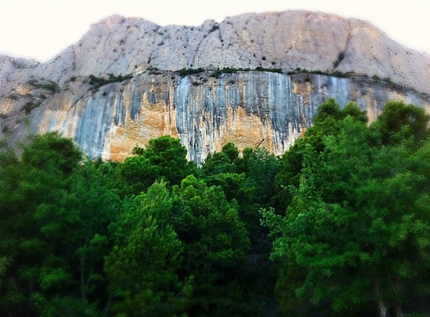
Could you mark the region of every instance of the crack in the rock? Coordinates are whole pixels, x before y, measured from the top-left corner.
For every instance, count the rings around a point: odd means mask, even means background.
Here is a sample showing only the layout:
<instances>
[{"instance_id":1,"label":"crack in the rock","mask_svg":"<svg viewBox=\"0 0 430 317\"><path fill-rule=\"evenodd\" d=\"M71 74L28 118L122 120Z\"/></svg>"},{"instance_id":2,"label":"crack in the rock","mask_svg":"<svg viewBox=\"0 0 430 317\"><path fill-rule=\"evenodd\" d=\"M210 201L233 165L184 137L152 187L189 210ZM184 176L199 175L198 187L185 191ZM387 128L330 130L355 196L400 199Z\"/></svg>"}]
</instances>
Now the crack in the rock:
<instances>
[{"instance_id":1,"label":"crack in the rock","mask_svg":"<svg viewBox=\"0 0 430 317\"><path fill-rule=\"evenodd\" d=\"M201 66L197 60L196 61L196 56L199 51L200 47L205 40L207 38L203 36L201 36L200 40L197 45L194 52L192 60L192 64L196 66L194 67L198 67Z\"/></svg>"},{"instance_id":2,"label":"crack in the rock","mask_svg":"<svg viewBox=\"0 0 430 317\"><path fill-rule=\"evenodd\" d=\"M348 49L349 43L350 45L351 35L351 28L350 19L347 19L348 27L348 34L344 48L342 52L341 53L343 52L344 56L339 62L333 69L333 71L338 67L339 67L342 62L346 56L347 55L345 55Z\"/></svg>"}]
</instances>

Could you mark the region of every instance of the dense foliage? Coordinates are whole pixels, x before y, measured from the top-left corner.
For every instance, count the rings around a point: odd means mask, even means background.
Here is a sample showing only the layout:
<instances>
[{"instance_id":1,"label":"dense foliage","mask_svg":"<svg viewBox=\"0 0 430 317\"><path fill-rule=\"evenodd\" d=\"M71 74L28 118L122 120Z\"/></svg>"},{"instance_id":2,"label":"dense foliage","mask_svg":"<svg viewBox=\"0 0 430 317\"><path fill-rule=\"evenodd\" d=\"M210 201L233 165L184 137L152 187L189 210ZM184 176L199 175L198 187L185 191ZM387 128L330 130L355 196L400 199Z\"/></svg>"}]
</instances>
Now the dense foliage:
<instances>
[{"instance_id":1,"label":"dense foliage","mask_svg":"<svg viewBox=\"0 0 430 317\"><path fill-rule=\"evenodd\" d=\"M72 141L56 133L32 136L22 147L18 158L5 142L0 143L0 316L92 316L397 316L429 312L430 278L427 272L430 262L430 146L428 124L429 119L422 109L398 102L387 103L383 112L375 122L368 124L366 114L353 103L342 108L330 99L319 107L314 124L282 157L276 157L263 148L246 148L241 153L233 143L224 144L222 151L209 155L201 167L186 160L187 152L179 140L166 136L151 140L145 148L136 147L123 163L93 162L86 159Z\"/></svg>"}]
</instances>

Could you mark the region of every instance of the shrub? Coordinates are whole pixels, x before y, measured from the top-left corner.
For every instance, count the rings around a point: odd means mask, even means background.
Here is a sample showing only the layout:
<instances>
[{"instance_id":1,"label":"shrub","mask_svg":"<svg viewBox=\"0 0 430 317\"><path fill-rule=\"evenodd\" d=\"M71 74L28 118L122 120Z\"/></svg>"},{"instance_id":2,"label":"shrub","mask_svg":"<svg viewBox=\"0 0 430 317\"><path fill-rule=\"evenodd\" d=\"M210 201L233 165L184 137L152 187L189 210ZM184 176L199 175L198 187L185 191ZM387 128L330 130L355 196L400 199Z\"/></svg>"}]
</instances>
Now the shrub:
<instances>
[{"instance_id":1,"label":"shrub","mask_svg":"<svg viewBox=\"0 0 430 317\"><path fill-rule=\"evenodd\" d=\"M224 73L236 73L239 71L254 71L249 68L236 68L224 67L224 68L216 70L215 72L211 74L211 77L219 78L220 75ZM257 67L253 70L256 71L261 71L270 72L283 73L282 69L278 68L269 68Z\"/></svg>"},{"instance_id":2,"label":"shrub","mask_svg":"<svg viewBox=\"0 0 430 317\"><path fill-rule=\"evenodd\" d=\"M35 103L31 101L27 102L21 109L21 111L25 111L25 114L29 114L32 110L40 106L41 104L41 102Z\"/></svg>"},{"instance_id":3,"label":"shrub","mask_svg":"<svg viewBox=\"0 0 430 317\"><path fill-rule=\"evenodd\" d=\"M90 80L89 84L94 86L95 90L102 86L112 83L117 82L121 82L132 78L132 75L130 74L124 76L120 75L116 76L111 73L107 75L110 77L107 79L100 78L93 75L89 75Z\"/></svg>"},{"instance_id":4,"label":"shrub","mask_svg":"<svg viewBox=\"0 0 430 317\"><path fill-rule=\"evenodd\" d=\"M60 89L59 85L55 82L51 81L40 80L34 79L32 79L27 82L27 83L32 86L36 88L43 89L50 91L53 93L55 93L60 91Z\"/></svg>"},{"instance_id":5,"label":"shrub","mask_svg":"<svg viewBox=\"0 0 430 317\"><path fill-rule=\"evenodd\" d=\"M219 29L219 25L218 24L214 24L210 30L209 29L209 33L215 32L214 31Z\"/></svg>"},{"instance_id":6,"label":"shrub","mask_svg":"<svg viewBox=\"0 0 430 317\"><path fill-rule=\"evenodd\" d=\"M391 83L391 78L389 77L384 77L382 80L386 82Z\"/></svg>"},{"instance_id":7,"label":"shrub","mask_svg":"<svg viewBox=\"0 0 430 317\"><path fill-rule=\"evenodd\" d=\"M189 75L199 73L204 71L204 69L202 68L195 68L197 69L189 68L183 68L179 70L179 75L183 77Z\"/></svg>"},{"instance_id":8,"label":"shrub","mask_svg":"<svg viewBox=\"0 0 430 317\"><path fill-rule=\"evenodd\" d=\"M345 52L343 51L341 52L340 52L336 61L335 61L333 66L334 66L335 69L345 57Z\"/></svg>"}]
</instances>

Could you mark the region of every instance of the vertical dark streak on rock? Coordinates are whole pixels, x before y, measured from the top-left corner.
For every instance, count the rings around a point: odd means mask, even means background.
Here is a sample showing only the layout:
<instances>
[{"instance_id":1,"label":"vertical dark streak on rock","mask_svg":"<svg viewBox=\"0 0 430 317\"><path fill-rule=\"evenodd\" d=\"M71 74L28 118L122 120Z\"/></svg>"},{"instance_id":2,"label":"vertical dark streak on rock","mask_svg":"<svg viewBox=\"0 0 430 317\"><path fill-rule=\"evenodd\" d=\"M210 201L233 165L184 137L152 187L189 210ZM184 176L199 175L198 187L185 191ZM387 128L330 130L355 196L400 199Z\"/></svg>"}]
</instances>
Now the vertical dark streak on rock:
<instances>
[{"instance_id":1,"label":"vertical dark streak on rock","mask_svg":"<svg viewBox=\"0 0 430 317\"><path fill-rule=\"evenodd\" d=\"M132 93L131 100L130 119L136 121L139 115L140 115L141 105L141 97L140 99L141 94L138 94L136 90L136 82L133 82Z\"/></svg>"}]
</instances>

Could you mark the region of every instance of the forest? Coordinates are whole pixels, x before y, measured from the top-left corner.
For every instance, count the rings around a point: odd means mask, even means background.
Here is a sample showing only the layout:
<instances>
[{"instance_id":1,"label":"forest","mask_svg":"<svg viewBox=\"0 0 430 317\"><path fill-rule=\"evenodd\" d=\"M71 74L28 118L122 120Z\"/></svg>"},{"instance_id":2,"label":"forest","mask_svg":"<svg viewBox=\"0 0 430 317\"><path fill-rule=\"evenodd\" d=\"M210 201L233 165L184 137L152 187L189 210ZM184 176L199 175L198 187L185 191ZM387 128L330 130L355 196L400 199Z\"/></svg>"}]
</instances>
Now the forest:
<instances>
[{"instance_id":1,"label":"forest","mask_svg":"<svg viewBox=\"0 0 430 317\"><path fill-rule=\"evenodd\" d=\"M290 316L376 316L380 317L427 316L430 312L430 141L429 118L422 108L400 102L388 102L375 122L369 123L365 112L352 102L341 109L334 99L329 99L318 107L313 126L285 153L277 157L264 148L247 148L240 152L233 142L225 144L221 151L209 155L200 167L187 160L187 150L178 139L166 136L153 139L144 147L136 146L124 162L93 161L87 158L71 140L56 132L30 136L26 142L13 150L4 139L0 145L0 316L27 317L97 317L108 316L119 317Z\"/></svg>"}]
</instances>

